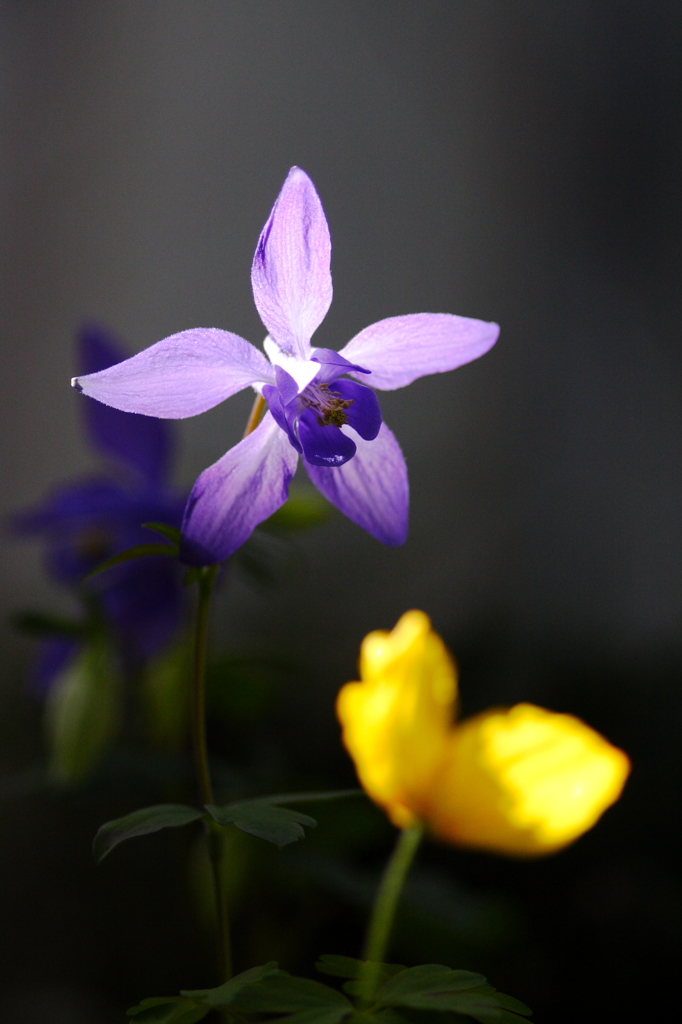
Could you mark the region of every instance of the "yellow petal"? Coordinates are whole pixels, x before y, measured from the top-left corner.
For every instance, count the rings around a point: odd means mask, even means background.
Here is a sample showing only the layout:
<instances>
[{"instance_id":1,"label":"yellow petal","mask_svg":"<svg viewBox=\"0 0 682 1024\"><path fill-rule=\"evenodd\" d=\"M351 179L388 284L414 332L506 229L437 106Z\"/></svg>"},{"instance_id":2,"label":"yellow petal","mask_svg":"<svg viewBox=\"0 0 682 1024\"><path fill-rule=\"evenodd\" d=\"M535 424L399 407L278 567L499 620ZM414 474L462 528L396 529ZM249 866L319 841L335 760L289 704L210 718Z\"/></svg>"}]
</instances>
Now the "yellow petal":
<instances>
[{"instance_id":1,"label":"yellow petal","mask_svg":"<svg viewBox=\"0 0 682 1024\"><path fill-rule=\"evenodd\" d=\"M375 632L368 635L362 645L360 663L362 682L349 683L339 692L337 714L342 725L344 742L355 763L360 781L372 799L385 807L394 823L402 828L411 824L422 814L425 799L444 756L456 697L456 676L453 662L442 641L432 630L428 617L421 612L413 611L404 614L392 632Z\"/></svg>"},{"instance_id":2,"label":"yellow petal","mask_svg":"<svg viewBox=\"0 0 682 1024\"><path fill-rule=\"evenodd\" d=\"M574 716L553 713L529 704L521 704L505 711L491 710L464 722L453 730L442 767L430 795L427 818L435 834L464 846L523 856L538 856L564 847L594 825L605 809L618 799L630 769L627 756Z\"/></svg>"}]
</instances>

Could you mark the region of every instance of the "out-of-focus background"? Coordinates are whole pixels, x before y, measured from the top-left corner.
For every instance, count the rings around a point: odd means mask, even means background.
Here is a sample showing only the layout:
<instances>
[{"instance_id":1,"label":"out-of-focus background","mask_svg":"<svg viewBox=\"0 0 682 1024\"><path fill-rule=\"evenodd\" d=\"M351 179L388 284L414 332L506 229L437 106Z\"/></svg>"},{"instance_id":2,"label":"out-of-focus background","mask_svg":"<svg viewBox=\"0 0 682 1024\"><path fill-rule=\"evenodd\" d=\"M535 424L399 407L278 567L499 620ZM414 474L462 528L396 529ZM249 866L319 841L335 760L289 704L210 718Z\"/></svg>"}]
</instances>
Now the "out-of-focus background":
<instances>
[{"instance_id":1,"label":"out-of-focus background","mask_svg":"<svg viewBox=\"0 0 682 1024\"><path fill-rule=\"evenodd\" d=\"M500 342L488 356L457 371L381 396L382 408L407 457L412 493L411 536L403 549L388 550L338 515L296 540L296 557L275 588L257 587L236 572L225 581L214 624L215 649L276 648L286 668L258 704L215 724L211 742L226 771L257 763L263 776L314 785L354 784L332 711L335 692L354 673L359 641L370 629L390 627L408 607L424 608L459 658L463 712L524 699L580 715L629 752L635 768L622 801L576 847L537 865L427 848L393 950L406 964L423 958L484 971L495 984L530 1003L539 1021L654 1019L668 1007L663 967L677 962L682 907L679 838L681 544L680 405L680 59L682 15L678 2L495 0L64 0L3 0L0 4L2 509L5 514L34 505L53 487L97 468L80 428L81 398L67 386L75 365L74 333L86 318L110 326L134 352L184 327L221 326L258 343L264 334L250 295L249 267L258 234L291 164L303 166L317 185L332 230L335 301L315 340L336 349L367 324L391 315L440 310L501 323ZM100 821L162 797L137 763L80 789L55 793L41 786L40 702L25 689L34 643L8 626L9 614L29 606L68 611L70 599L44 575L40 544L18 541L7 528L2 542L1 873L3 946L1 1016L16 1023L107 1024L140 998L205 984L211 936L201 927L181 863L191 837L141 839L95 870L88 843ZM356 953L372 877L390 844L390 830L370 808L321 812L316 838L280 855L247 838L234 850L245 874L235 899L240 967L277 956L286 968L310 974L317 952ZM251 399L245 394L179 427L178 485L185 487L240 437Z\"/></svg>"}]
</instances>

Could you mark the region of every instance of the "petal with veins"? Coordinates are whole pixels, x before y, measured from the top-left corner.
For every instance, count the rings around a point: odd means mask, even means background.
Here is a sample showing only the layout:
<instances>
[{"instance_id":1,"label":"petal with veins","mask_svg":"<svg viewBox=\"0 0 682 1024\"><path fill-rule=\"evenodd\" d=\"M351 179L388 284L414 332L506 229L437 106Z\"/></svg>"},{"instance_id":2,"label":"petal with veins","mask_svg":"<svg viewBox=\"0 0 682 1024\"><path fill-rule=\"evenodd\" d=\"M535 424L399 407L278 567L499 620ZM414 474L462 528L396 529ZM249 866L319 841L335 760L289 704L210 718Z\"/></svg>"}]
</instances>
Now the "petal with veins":
<instances>
[{"instance_id":1,"label":"petal with veins","mask_svg":"<svg viewBox=\"0 0 682 1024\"><path fill-rule=\"evenodd\" d=\"M210 328L197 328L175 334L155 344L123 362L99 372L75 378L72 383L76 389L116 409L162 418L181 419L204 412L254 382L274 382L273 370L261 352L239 336L226 331Z\"/></svg>"},{"instance_id":2,"label":"petal with veins","mask_svg":"<svg viewBox=\"0 0 682 1024\"><path fill-rule=\"evenodd\" d=\"M269 412L257 428L199 476L193 488L185 510L180 557L187 564L197 566L208 565L224 560L245 542L258 524L275 512L287 500L289 484L297 465L298 455Z\"/></svg>"},{"instance_id":3,"label":"petal with veins","mask_svg":"<svg viewBox=\"0 0 682 1024\"><path fill-rule=\"evenodd\" d=\"M89 401L84 404L83 413L86 427L91 443L106 456L113 458L127 469L135 471L151 486L160 486L168 476L173 452L173 437L170 424L148 416L132 415L95 401ZM95 324L84 324L79 333L80 366L84 374L92 374L108 368L125 360L126 354L120 351L115 339L103 328Z\"/></svg>"},{"instance_id":4,"label":"petal with veins","mask_svg":"<svg viewBox=\"0 0 682 1024\"><path fill-rule=\"evenodd\" d=\"M450 371L481 356L495 344L499 334L499 328L497 324L454 315L422 313L389 318L370 325L353 338L340 352L343 356L368 368L372 372L371 385L382 390L393 390L407 385L421 376Z\"/></svg>"},{"instance_id":5,"label":"petal with veins","mask_svg":"<svg viewBox=\"0 0 682 1024\"><path fill-rule=\"evenodd\" d=\"M327 314L332 298L332 285L330 268L331 244L328 226L320 200L310 178L299 168L293 166L284 184L258 242L252 266L252 285L255 303L262 320L268 331L281 347L304 360L310 357L309 339Z\"/></svg>"},{"instance_id":6,"label":"petal with veins","mask_svg":"<svg viewBox=\"0 0 682 1024\"><path fill-rule=\"evenodd\" d=\"M374 441L366 441L348 427L341 428L357 443L357 454L341 468L325 468L304 463L308 475L324 496L349 518L383 543L393 547L404 543L407 535L409 499L407 470L402 453L394 436L383 422L378 435Z\"/></svg>"}]
</instances>

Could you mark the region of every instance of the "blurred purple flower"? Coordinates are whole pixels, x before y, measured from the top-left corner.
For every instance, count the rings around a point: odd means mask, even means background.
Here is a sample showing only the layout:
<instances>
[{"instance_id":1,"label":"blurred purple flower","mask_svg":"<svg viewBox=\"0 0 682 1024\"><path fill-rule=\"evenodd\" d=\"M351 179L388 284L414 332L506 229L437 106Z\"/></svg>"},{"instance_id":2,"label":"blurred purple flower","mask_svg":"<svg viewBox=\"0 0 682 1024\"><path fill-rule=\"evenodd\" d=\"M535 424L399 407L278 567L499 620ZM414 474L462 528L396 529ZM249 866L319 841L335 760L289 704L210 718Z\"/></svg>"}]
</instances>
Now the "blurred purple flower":
<instances>
[{"instance_id":1,"label":"blurred purple flower","mask_svg":"<svg viewBox=\"0 0 682 1024\"><path fill-rule=\"evenodd\" d=\"M252 286L256 307L269 333L264 345L267 356L237 335L219 329L199 328L174 334L115 367L73 380L75 388L113 408L164 418L184 418L203 412L249 385L265 398L270 409L258 427L197 478L185 510L181 556L188 564L201 565L223 560L243 544L255 527L284 503L300 453L312 482L342 512L386 545L399 545L406 539L409 500L406 465L396 439L383 421L374 389L391 390L407 385L420 376L451 370L482 355L497 341L498 325L447 314L418 314L389 318L365 328L339 352L311 347L310 338L327 313L332 298L330 234L323 210L312 181L296 166L290 172L258 241L252 268ZM372 387L351 378L368 377Z\"/></svg>"},{"instance_id":2,"label":"blurred purple flower","mask_svg":"<svg viewBox=\"0 0 682 1024\"><path fill-rule=\"evenodd\" d=\"M40 506L14 517L14 525L24 534L42 535L47 542L46 561L49 574L60 583L77 586L88 572L105 559L136 544L153 542L155 536L141 526L146 522L161 522L180 527L185 498L170 491L167 484L172 456L170 425L149 416L129 414L88 400L84 408L86 433L93 447L113 464L111 474L62 486L53 491ZM177 565L172 559L151 557L125 563L93 579L89 586L97 595L100 608L129 656L135 660L151 655L168 643L179 625L184 598ZM79 334L79 363L87 373L97 373L121 361L123 357L114 340L100 327L88 324ZM38 654L36 671L38 687L46 689L80 644L79 636L57 636L44 642Z\"/></svg>"}]
</instances>

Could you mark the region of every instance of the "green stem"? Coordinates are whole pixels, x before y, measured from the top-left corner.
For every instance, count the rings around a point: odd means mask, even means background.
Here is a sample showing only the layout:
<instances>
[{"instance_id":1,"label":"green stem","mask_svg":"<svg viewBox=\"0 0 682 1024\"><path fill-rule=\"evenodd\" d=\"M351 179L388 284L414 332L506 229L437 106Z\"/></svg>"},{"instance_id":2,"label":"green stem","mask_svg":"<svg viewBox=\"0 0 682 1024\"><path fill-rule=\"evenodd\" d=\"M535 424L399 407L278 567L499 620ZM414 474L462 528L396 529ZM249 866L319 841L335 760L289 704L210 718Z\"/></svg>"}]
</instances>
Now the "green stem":
<instances>
[{"instance_id":1,"label":"green stem","mask_svg":"<svg viewBox=\"0 0 682 1024\"><path fill-rule=\"evenodd\" d=\"M206 657L209 609L217 567L213 565L201 569L199 573L198 588L198 600L195 630L191 703L192 719L192 730L195 770L200 803L204 805L213 803L213 792L208 761L205 722L205 691Z\"/></svg>"},{"instance_id":2,"label":"green stem","mask_svg":"<svg viewBox=\"0 0 682 1024\"><path fill-rule=\"evenodd\" d=\"M213 804L214 799L208 759L205 718L205 687L209 609L218 565L201 568L198 580L198 598L195 631L191 701L191 721L196 780L201 806ZM220 982L230 979L232 972L229 927L222 873L223 837L221 827L211 821L206 828L206 835L216 910L216 915Z\"/></svg>"},{"instance_id":3,"label":"green stem","mask_svg":"<svg viewBox=\"0 0 682 1024\"><path fill-rule=\"evenodd\" d=\"M207 840L214 894L216 914L219 974L221 983L230 979L232 975L232 958L230 932L226 896L223 877L222 862L224 851L224 829L212 820L207 826Z\"/></svg>"},{"instance_id":4,"label":"green stem","mask_svg":"<svg viewBox=\"0 0 682 1024\"><path fill-rule=\"evenodd\" d=\"M396 911L407 875L423 835L423 826L415 825L402 831L384 872L376 897L368 929L362 957L369 965L362 976L363 990L362 999L368 1003L372 1002L378 986L379 976L378 965L384 962Z\"/></svg>"}]
</instances>

